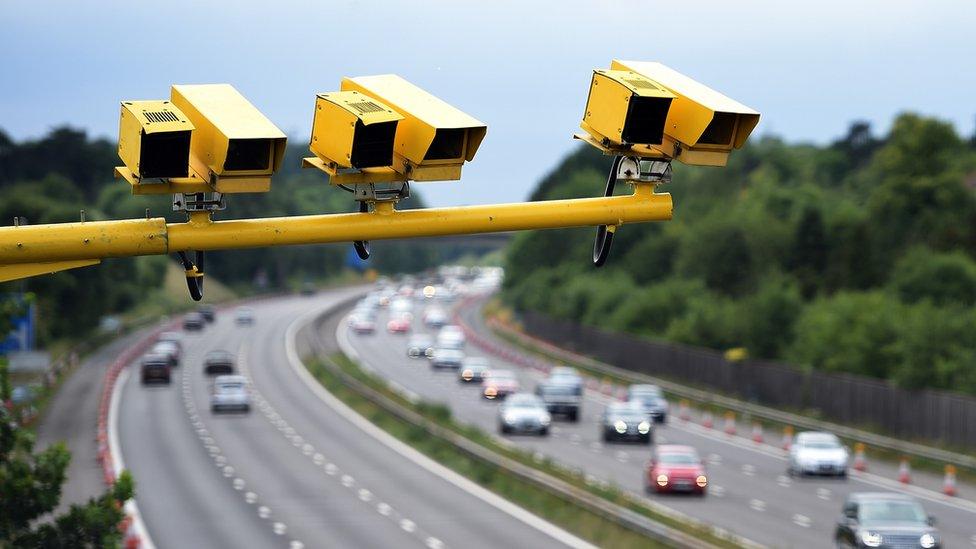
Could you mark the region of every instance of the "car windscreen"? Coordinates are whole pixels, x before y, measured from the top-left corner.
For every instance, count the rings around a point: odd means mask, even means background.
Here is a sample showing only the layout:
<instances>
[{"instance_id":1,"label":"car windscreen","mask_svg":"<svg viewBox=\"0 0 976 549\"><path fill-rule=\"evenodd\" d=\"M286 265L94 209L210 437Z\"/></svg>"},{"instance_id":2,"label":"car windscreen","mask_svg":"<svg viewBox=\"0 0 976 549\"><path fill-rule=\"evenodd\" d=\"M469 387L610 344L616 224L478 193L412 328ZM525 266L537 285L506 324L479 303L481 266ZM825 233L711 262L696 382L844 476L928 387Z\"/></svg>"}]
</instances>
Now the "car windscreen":
<instances>
[{"instance_id":1,"label":"car windscreen","mask_svg":"<svg viewBox=\"0 0 976 549\"><path fill-rule=\"evenodd\" d=\"M575 396L580 394L580 390L578 386L562 384L548 384L540 386L540 391L543 395L550 396Z\"/></svg>"},{"instance_id":2,"label":"car windscreen","mask_svg":"<svg viewBox=\"0 0 976 549\"><path fill-rule=\"evenodd\" d=\"M925 523L927 518L925 513L920 505L911 501L884 500L880 501L864 501L859 503L858 516L862 523L881 522L900 522Z\"/></svg>"},{"instance_id":3,"label":"car windscreen","mask_svg":"<svg viewBox=\"0 0 976 549\"><path fill-rule=\"evenodd\" d=\"M658 456L658 461L663 464L672 465L696 465L701 463L696 455L687 453L663 453Z\"/></svg>"},{"instance_id":4,"label":"car windscreen","mask_svg":"<svg viewBox=\"0 0 976 549\"><path fill-rule=\"evenodd\" d=\"M838 449L842 446L836 441L832 440L810 440L802 441L800 445L804 448L815 449L822 449L826 450L833 449Z\"/></svg>"},{"instance_id":5,"label":"car windscreen","mask_svg":"<svg viewBox=\"0 0 976 549\"><path fill-rule=\"evenodd\" d=\"M245 387L243 383L222 383L216 385L215 389L217 393L235 393L242 392Z\"/></svg>"}]
</instances>

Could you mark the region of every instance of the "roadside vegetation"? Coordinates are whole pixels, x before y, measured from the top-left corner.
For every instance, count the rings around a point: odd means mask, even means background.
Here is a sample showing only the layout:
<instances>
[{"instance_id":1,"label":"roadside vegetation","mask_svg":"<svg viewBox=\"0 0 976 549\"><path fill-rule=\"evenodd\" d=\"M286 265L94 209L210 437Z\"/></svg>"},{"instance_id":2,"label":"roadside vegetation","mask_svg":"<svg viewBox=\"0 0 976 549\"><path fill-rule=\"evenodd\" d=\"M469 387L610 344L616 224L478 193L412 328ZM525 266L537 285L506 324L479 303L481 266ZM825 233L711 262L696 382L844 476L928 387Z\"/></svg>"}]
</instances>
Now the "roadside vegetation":
<instances>
[{"instance_id":1,"label":"roadside vegetation","mask_svg":"<svg viewBox=\"0 0 976 549\"><path fill-rule=\"evenodd\" d=\"M673 183L661 189L674 195L674 219L668 223L627 226L617 232L608 264L599 271L590 265L593 230L561 230L519 234L507 255L504 300L517 310L527 310L656 339L721 349L744 347L751 357L785 360L803 367L889 379L904 387L948 389L976 394L976 151L976 140L963 139L949 123L905 113L896 119L887 135L875 137L864 122L852 125L847 136L827 146L785 143L776 137L761 138L732 155L727 168L691 168L675 163ZM604 186L609 160L583 147L562 161L536 188L532 200L598 195Z\"/></svg>"}]
</instances>

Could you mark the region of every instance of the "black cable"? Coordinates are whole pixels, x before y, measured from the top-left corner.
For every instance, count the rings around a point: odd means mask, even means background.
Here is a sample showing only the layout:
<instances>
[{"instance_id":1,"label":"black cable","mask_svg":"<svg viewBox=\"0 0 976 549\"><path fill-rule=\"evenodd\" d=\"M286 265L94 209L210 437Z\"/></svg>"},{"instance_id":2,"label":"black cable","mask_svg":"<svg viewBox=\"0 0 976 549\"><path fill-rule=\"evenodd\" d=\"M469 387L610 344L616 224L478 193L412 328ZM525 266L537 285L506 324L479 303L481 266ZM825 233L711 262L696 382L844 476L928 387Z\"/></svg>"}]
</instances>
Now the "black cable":
<instances>
[{"instance_id":1,"label":"black cable","mask_svg":"<svg viewBox=\"0 0 976 549\"><path fill-rule=\"evenodd\" d=\"M612 243L614 232L608 229L608 225L601 225L597 227L597 231L594 243L593 256L593 262L594 266L599 267L603 266L608 258ZM608 177L605 193L604 197L609 197L613 195L618 170L623 157L618 155L614 157Z\"/></svg>"},{"instance_id":2,"label":"black cable","mask_svg":"<svg viewBox=\"0 0 976 549\"><path fill-rule=\"evenodd\" d=\"M354 248L360 258L365 261L370 257L369 241L365 240L354 241ZM368 212L368 204L364 201L359 201L359 212L364 213Z\"/></svg>"}]
</instances>

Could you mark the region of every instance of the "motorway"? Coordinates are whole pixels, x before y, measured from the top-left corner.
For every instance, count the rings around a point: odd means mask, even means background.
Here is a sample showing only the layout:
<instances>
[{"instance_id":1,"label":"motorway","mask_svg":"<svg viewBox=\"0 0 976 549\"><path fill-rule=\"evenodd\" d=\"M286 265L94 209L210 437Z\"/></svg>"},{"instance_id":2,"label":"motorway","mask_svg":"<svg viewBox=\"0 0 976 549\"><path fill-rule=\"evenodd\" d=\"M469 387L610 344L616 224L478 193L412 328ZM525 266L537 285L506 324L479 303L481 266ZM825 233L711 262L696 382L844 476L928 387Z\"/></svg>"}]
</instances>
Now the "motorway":
<instances>
[{"instance_id":1,"label":"motorway","mask_svg":"<svg viewBox=\"0 0 976 549\"><path fill-rule=\"evenodd\" d=\"M723 433L673 419L655 431L656 442L693 445L706 460L711 488L706 498L643 494L642 471L649 454L649 447L631 444L603 444L597 426L608 397L588 389L581 421L577 424L556 421L549 437L509 436L505 440L574 468L579 468L594 480L609 482L663 506L767 546L804 548L833 546L832 534L845 496L852 492L902 490L899 484L869 475L852 474L849 480L791 478L785 474L785 459L779 449L756 445L741 437L728 437ZM357 335L344 329L340 332L365 366L422 398L447 404L457 420L477 425L489 432L497 432L496 403L480 399L478 387L459 385L454 372L433 372L426 361L406 357L406 336L385 333L385 312L377 320L378 331L371 335ZM976 546L976 504L967 500L946 498L932 491L909 488L920 499L928 512L936 517L946 547ZM541 378L540 372L521 368L495 357L489 357L493 366L517 371L524 390L531 390ZM475 309L461 311L477 327ZM467 351L470 355L485 355L469 343ZM425 331L420 321L414 321L413 332Z\"/></svg>"},{"instance_id":2,"label":"motorway","mask_svg":"<svg viewBox=\"0 0 976 549\"><path fill-rule=\"evenodd\" d=\"M171 386L141 386L135 364L122 389L118 430L124 462L136 479L138 505L155 546L162 548L321 547L530 547L587 546L582 541L508 503L498 502L458 481L376 437L328 402L297 372L285 341L290 327L311 312L332 306L359 290L349 289L323 292L313 297L288 297L254 303L257 322L252 326L236 326L230 312L223 312L200 333L185 335L183 364L175 370ZM202 370L203 355L214 348L236 352L240 371L250 378L254 406L249 414L211 414L208 403L208 380Z\"/></svg>"}]
</instances>

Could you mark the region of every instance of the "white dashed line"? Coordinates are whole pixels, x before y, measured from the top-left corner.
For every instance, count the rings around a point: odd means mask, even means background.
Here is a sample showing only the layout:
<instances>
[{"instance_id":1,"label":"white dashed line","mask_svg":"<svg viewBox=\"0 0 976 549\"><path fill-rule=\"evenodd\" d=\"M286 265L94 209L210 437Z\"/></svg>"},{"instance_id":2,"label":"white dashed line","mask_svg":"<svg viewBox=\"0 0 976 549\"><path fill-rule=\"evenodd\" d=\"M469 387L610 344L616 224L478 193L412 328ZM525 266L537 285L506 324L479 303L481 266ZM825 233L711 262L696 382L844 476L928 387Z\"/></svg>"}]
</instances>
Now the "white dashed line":
<instances>
[{"instance_id":1,"label":"white dashed line","mask_svg":"<svg viewBox=\"0 0 976 549\"><path fill-rule=\"evenodd\" d=\"M777 478L777 483L779 486L789 488L792 484L792 480L788 476L784 475L779 475Z\"/></svg>"},{"instance_id":2,"label":"white dashed line","mask_svg":"<svg viewBox=\"0 0 976 549\"><path fill-rule=\"evenodd\" d=\"M747 476L754 476L756 472L756 470L755 466L748 464L744 464L741 469L743 474Z\"/></svg>"},{"instance_id":3,"label":"white dashed line","mask_svg":"<svg viewBox=\"0 0 976 549\"><path fill-rule=\"evenodd\" d=\"M257 501L258 497L256 496L258 495L253 492L249 491L245 494L245 501L249 504L253 504Z\"/></svg>"},{"instance_id":4,"label":"white dashed line","mask_svg":"<svg viewBox=\"0 0 976 549\"><path fill-rule=\"evenodd\" d=\"M260 506L258 509L258 516L263 519L267 519L271 515L271 511L269 507L265 506Z\"/></svg>"},{"instance_id":5,"label":"white dashed line","mask_svg":"<svg viewBox=\"0 0 976 549\"><path fill-rule=\"evenodd\" d=\"M816 492L818 498L825 500L830 500L832 496L831 490L824 488L818 488Z\"/></svg>"},{"instance_id":6,"label":"white dashed line","mask_svg":"<svg viewBox=\"0 0 976 549\"><path fill-rule=\"evenodd\" d=\"M283 535L286 533L287 529L286 525L281 522L275 522L273 525L273 532L277 535Z\"/></svg>"},{"instance_id":7,"label":"white dashed line","mask_svg":"<svg viewBox=\"0 0 976 549\"><path fill-rule=\"evenodd\" d=\"M389 516L392 510L392 508L387 504L382 502L377 505L377 512L384 516Z\"/></svg>"},{"instance_id":8,"label":"white dashed line","mask_svg":"<svg viewBox=\"0 0 976 549\"><path fill-rule=\"evenodd\" d=\"M724 497L725 493L725 487L717 485L713 485L709 490L711 494L717 497Z\"/></svg>"},{"instance_id":9,"label":"white dashed line","mask_svg":"<svg viewBox=\"0 0 976 549\"><path fill-rule=\"evenodd\" d=\"M372 493L368 490L363 488L358 491L358 495L359 499L365 502L369 502L372 498Z\"/></svg>"},{"instance_id":10,"label":"white dashed line","mask_svg":"<svg viewBox=\"0 0 976 549\"><path fill-rule=\"evenodd\" d=\"M355 482L354 478L349 475L343 475L341 478L341 482L343 486L347 487L347 488L352 486Z\"/></svg>"},{"instance_id":11,"label":"white dashed line","mask_svg":"<svg viewBox=\"0 0 976 549\"><path fill-rule=\"evenodd\" d=\"M429 549L440 549L444 547L444 545L442 541L436 538L432 537L428 537L425 543Z\"/></svg>"},{"instance_id":12,"label":"white dashed line","mask_svg":"<svg viewBox=\"0 0 976 549\"><path fill-rule=\"evenodd\" d=\"M792 518L792 522L797 525L804 528L809 528L811 525L811 519L805 515L799 514L794 514Z\"/></svg>"},{"instance_id":13,"label":"white dashed line","mask_svg":"<svg viewBox=\"0 0 976 549\"><path fill-rule=\"evenodd\" d=\"M758 512L764 512L766 508L766 504L764 501L756 499L751 499L749 503L750 508Z\"/></svg>"},{"instance_id":14,"label":"white dashed line","mask_svg":"<svg viewBox=\"0 0 976 549\"><path fill-rule=\"evenodd\" d=\"M233 482L234 489L239 491L242 490L245 486L245 482L243 479L239 478L235 478Z\"/></svg>"},{"instance_id":15,"label":"white dashed line","mask_svg":"<svg viewBox=\"0 0 976 549\"><path fill-rule=\"evenodd\" d=\"M401 519L399 523L401 528L408 533L412 533L416 528L416 524L412 521L408 519Z\"/></svg>"}]
</instances>

